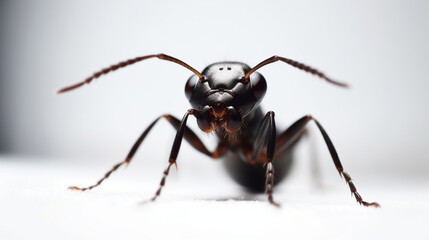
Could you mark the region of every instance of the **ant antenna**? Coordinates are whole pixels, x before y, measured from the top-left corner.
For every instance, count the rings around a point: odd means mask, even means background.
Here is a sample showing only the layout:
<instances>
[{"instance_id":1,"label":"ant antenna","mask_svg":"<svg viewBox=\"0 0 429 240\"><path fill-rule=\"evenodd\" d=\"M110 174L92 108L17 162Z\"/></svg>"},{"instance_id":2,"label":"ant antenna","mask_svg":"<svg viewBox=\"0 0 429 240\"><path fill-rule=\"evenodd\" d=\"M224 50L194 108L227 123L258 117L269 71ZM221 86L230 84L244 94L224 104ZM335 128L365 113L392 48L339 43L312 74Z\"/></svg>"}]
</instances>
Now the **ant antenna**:
<instances>
[{"instance_id":1,"label":"ant antenna","mask_svg":"<svg viewBox=\"0 0 429 240\"><path fill-rule=\"evenodd\" d=\"M116 70L147 59L154 58L158 58L164 60L170 61L178 64L188 69L198 76L200 78L200 82L204 80L204 76L199 72L184 62L180 60L170 56L163 54L156 54L154 55L149 55L127 60L111 66L95 73L91 76L84 80L84 81L68 87L63 88L57 91L57 94L64 93L79 87L85 84L89 84L92 80L97 78L103 75Z\"/></svg>"},{"instance_id":2,"label":"ant antenna","mask_svg":"<svg viewBox=\"0 0 429 240\"><path fill-rule=\"evenodd\" d=\"M242 79L241 82L244 83L248 83L250 79L249 80L250 75L258 69L264 66L275 62L280 61L284 62L290 65L299 69L315 75L331 83L341 87L348 87L348 84L335 81L331 79L324 74L318 70L306 65L296 61L286 58L278 56L273 56L261 62L250 70Z\"/></svg>"}]
</instances>

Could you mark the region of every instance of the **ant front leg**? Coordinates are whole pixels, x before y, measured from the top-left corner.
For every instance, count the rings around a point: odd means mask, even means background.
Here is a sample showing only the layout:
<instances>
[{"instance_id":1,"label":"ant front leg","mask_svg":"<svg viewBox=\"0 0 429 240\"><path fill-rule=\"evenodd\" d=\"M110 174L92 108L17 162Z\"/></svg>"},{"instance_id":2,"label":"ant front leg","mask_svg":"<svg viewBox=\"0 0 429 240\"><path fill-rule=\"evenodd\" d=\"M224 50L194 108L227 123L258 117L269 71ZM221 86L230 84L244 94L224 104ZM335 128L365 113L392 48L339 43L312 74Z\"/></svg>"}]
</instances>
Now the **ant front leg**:
<instances>
[{"instance_id":1,"label":"ant front leg","mask_svg":"<svg viewBox=\"0 0 429 240\"><path fill-rule=\"evenodd\" d=\"M361 196L358 192L349 174L344 171L342 164L340 160L333 144L328 135L324 129L318 121L311 116L307 115L298 120L294 123L287 129L278 137L277 142L276 149L280 152L286 150L294 144L302 134L302 132L309 121L313 120L316 124L321 133L328 148L333 161L341 177L344 177L349 187L351 192L354 196L357 202L365 206L380 207L378 203L374 202L370 203L363 200Z\"/></svg>"},{"instance_id":2,"label":"ant front leg","mask_svg":"<svg viewBox=\"0 0 429 240\"><path fill-rule=\"evenodd\" d=\"M273 194L272 196L274 184L274 167L272 162L275 150L276 142L276 128L274 118L275 112L269 111L264 118L258 131L256 139L253 146L253 153L251 157L253 159L257 159L264 146L266 146L266 153L265 157L266 173L265 192L268 196L268 201L275 206L277 207L281 206L273 200Z\"/></svg>"},{"instance_id":3,"label":"ant front leg","mask_svg":"<svg viewBox=\"0 0 429 240\"><path fill-rule=\"evenodd\" d=\"M195 115L197 112L197 110L191 109L187 111L179 125L170 154L169 160L169 164L165 171L163 172L163 176L160 182L160 185L154 196L149 200L154 201L159 197L163 187L165 186L166 178L168 176L170 169L172 165L176 165L177 166L176 160L179 152L182 140L184 136L184 132L186 128L186 123L189 115Z\"/></svg>"},{"instance_id":4,"label":"ant front leg","mask_svg":"<svg viewBox=\"0 0 429 240\"><path fill-rule=\"evenodd\" d=\"M81 188L74 186L69 187L69 189L74 190L85 191L90 190L98 186L120 167L123 165L128 165L131 161L136 152L148 134L159 120L163 118L167 120L177 131L181 125L181 121L169 114L166 114L161 116L156 119L147 127L134 144L124 161L120 162L116 164L95 184L88 187ZM188 127L184 126L183 134L185 139L198 151L213 159L216 159L222 156L227 150L226 146L219 144L217 148L212 152L208 150L202 142L192 130Z\"/></svg>"}]
</instances>

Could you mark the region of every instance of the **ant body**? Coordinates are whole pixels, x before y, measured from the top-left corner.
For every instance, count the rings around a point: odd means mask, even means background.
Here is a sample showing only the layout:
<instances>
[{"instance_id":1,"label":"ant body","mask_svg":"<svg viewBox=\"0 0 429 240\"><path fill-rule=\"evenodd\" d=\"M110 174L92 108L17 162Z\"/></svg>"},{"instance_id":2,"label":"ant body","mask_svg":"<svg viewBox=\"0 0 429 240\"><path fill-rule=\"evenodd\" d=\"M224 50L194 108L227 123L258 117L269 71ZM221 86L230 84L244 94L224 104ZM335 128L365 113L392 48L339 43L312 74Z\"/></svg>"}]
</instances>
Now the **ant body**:
<instances>
[{"instance_id":1,"label":"ant body","mask_svg":"<svg viewBox=\"0 0 429 240\"><path fill-rule=\"evenodd\" d=\"M131 59L109 67L95 73L84 81L57 91L61 93L69 91L89 83L94 79L115 70L147 59L156 58L173 62L186 68L195 73L188 80L185 87L185 93L192 106L180 120L168 114L159 117L151 123L134 144L124 161L117 164L109 171L94 185L83 188L73 186L69 189L84 191L89 190L99 185L121 166L128 164L147 135L155 124L161 119L166 119L177 131L169 158L169 164L163 174L159 187L151 201L155 201L159 197L172 165L176 165L176 161L183 137L198 151L214 159L222 157L226 159L229 172L236 181L246 187L256 191L265 191L271 204L279 206L273 199L273 186L285 177L292 161L292 151L296 143L300 138L307 123L311 121L315 122L323 137L335 165L339 173L346 181L357 202L365 206L379 207L378 203L364 201L356 189L349 174L345 172L332 142L320 123L310 115L305 116L299 119L283 132L278 132L275 123L275 113L269 110L265 115L259 105L265 94L267 86L265 78L256 70L268 64L279 61L315 75L333 84L344 87L348 85L330 79L321 72L308 66L290 59L274 56L263 61L252 68L241 62L221 62L212 64L206 67L201 73L179 59L163 54L155 54ZM209 151L202 142L186 124L190 115L194 116L200 129L207 133L214 131L218 138L218 145L214 151Z\"/></svg>"}]
</instances>

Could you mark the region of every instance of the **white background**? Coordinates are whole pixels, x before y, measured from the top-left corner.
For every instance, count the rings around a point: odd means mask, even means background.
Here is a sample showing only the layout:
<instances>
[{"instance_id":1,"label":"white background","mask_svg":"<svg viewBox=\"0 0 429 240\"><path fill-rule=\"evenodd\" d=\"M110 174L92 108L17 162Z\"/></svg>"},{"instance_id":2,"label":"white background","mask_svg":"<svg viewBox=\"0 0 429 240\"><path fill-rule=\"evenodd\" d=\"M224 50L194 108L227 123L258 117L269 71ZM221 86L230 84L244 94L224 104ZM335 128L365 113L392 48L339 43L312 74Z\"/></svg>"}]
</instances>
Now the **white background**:
<instances>
[{"instance_id":1,"label":"white background","mask_svg":"<svg viewBox=\"0 0 429 240\"><path fill-rule=\"evenodd\" d=\"M66 208L82 206L82 201L97 205L97 195L76 195L63 190L63 186L92 183L115 163L123 159L136 138L151 121L163 113L170 113L180 118L189 107L183 92L184 84L191 73L178 65L155 59L139 63L103 77L84 87L62 95L53 95L60 88L81 81L94 72L117 62L138 56L162 52L179 58L200 71L210 63L227 60L242 61L252 66L273 55L288 57L316 67L335 79L349 83L352 88L342 89L282 63L276 63L259 70L268 80L268 92L262 105L264 109L276 111L277 127L284 128L305 114L310 113L320 121L332 138L346 169L356 180L356 184L362 195L394 207L357 219L353 217L369 210L360 208L349 199L336 198L336 193L344 197L348 190L340 183L321 136L312 123L309 136L299 145L295 170L287 187L278 187L280 199L287 207L278 213L258 202L234 202L239 212L252 212L256 203L255 226L247 227L262 229L260 236L266 236L269 224L265 218L272 218L302 229L304 222L293 222L288 213L328 222L347 208L345 220L361 223L355 229L364 229L363 236L394 234L389 230L407 223L408 230L419 236L412 227L419 226L407 221L368 230L370 219L384 220L393 217L406 216L407 207L428 198L427 191L420 192L427 182L428 160L429 116L427 91L428 87L429 25L427 1L284 1L219 1L213 2L191 1L13 1L1 3L0 148L4 156L0 160L4 172L0 177L2 187L10 190L6 203L16 203L15 199L38 200L42 206L51 206L47 212L38 212L33 202L22 209L51 218ZM134 162L126 171L117 174L105 186L104 193L116 200L105 202L88 216L94 217L115 205L127 204L123 221L151 222L142 216L147 210L168 220L169 210L193 206L192 199L217 198L230 194L240 196L241 190L223 174L221 164L214 163L184 143L178 161L180 172L172 175L161 198L167 198L166 203L134 211L135 203L151 196L166 164L174 133L171 127L163 121L153 131L137 154ZM334 189L334 197L320 198L299 192L311 187L302 183L309 180L311 162L318 162L324 181ZM214 216L228 218L230 210L222 201L202 202L191 215L213 225L223 220L198 214L213 204L221 208ZM69 229L55 228L51 221L36 224L39 230L57 229L52 236L57 237L71 236ZM322 228L324 236L337 237L338 228ZM12 220L8 225L27 227L38 220L33 215L22 226ZM76 214L70 224L78 228L87 224ZM1 235L9 217L3 214L0 218ZM160 230L162 219L150 227L154 234ZM239 218L231 224L251 224L245 215L245 220ZM326 216L318 203L325 203L331 214ZM64 197L70 205L51 205ZM213 146L213 137L201 136L208 145ZM89 227L78 237L95 234ZM113 222L105 222L107 227L113 237ZM324 213L315 217L310 209L315 208ZM414 213L428 213L414 205ZM23 210L16 204L8 213ZM291 235L276 231L274 235L295 236L293 230ZM190 117L189 124L195 128L195 121ZM48 184L42 189L34 183ZM126 195L125 204L118 199ZM336 222L344 227L348 221ZM269 211L262 214L257 207ZM413 219L419 223L421 214ZM15 231L8 231L10 239ZM52 200L53 195L61 198Z\"/></svg>"}]
</instances>

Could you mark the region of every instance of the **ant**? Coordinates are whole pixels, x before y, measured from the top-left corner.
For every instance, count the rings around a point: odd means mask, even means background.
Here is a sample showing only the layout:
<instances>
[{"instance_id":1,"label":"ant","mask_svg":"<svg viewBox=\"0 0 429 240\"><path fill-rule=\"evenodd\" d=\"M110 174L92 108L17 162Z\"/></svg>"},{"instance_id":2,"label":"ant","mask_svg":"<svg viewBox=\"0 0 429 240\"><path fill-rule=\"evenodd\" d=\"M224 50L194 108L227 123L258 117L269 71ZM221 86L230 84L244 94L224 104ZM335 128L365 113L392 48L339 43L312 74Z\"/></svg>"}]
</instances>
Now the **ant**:
<instances>
[{"instance_id":1,"label":"ant","mask_svg":"<svg viewBox=\"0 0 429 240\"><path fill-rule=\"evenodd\" d=\"M105 74L141 61L153 58L169 61L181 65L194 73L187 81L185 88L185 95L193 107L186 112L181 120L169 114L162 115L154 120L139 137L132 147L125 160L115 165L94 185L83 188L73 186L68 189L84 191L90 190L99 185L121 166L129 164L137 150L149 132L160 119L166 119L177 131L170 154L168 167L164 171L159 187L155 194L150 200L155 201L160 195L170 171L171 166L176 165L176 161L183 138L187 141L198 151L213 159L225 158L227 168L232 177L240 184L254 191L263 191L267 194L269 203L275 206L280 206L273 198L273 187L286 176L292 162L292 150L303 134L305 127L310 121L314 122L320 131L328 148L336 169L345 180L358 203L365 206L380 207L378 203L364 201L358 192L349 174L344 169L332 142L321 124L312 115L306 115L295 122L288 128L281 132L277 131L275 123L275 115L273 111L269 111L264 114L259 105L266 93L267 85L265 78L256 70L266 65L280 61L316 76L338 86L347 87L347 84L334 81L318 70L296 61L278 56L270 57L251 68L246 64L239 62L222 62L214 63L206 67L201 73L181 60L164 54L155 54L134 58L111 66L95 73L82 82L62 89L56 93L62 93L75 89ZM190 115L195 116L199 128L206 133L214 132L218 139L218 145L214 151L208 150L199 138L186 124Z\"/></svg>"}]
</instances>

